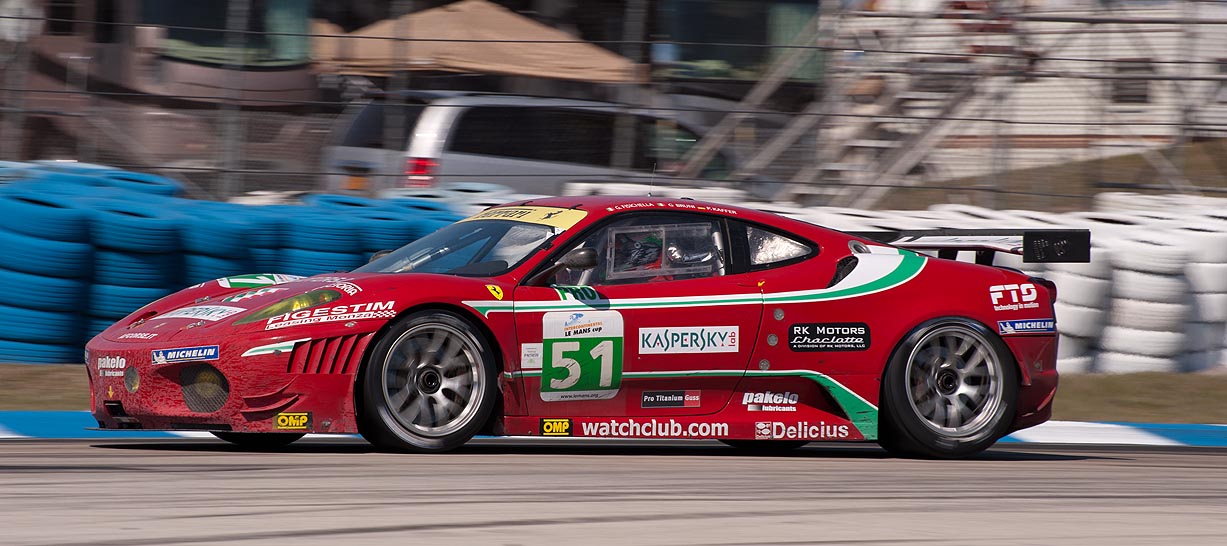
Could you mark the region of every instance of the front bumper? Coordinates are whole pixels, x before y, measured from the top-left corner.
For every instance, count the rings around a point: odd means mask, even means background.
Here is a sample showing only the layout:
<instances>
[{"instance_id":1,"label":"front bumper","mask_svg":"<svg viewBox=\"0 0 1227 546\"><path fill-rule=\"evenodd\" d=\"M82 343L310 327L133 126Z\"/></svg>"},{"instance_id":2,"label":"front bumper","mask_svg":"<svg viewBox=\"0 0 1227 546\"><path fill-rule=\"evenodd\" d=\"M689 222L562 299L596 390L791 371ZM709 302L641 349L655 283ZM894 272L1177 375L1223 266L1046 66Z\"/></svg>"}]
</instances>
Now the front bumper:
<instances>
[{"instance_id":1,"label":"front bumper","mask_svg":"<svg viewBox=\"0 0 1227 546\"><path fill-rule=\"evenodd\" d=\"M207 430L211 431L356 433L357 429L354 408L354 380L372 335L368 333L321 339L264 339L251 341L249 336L230 336L196 344L200 347L218 346L216 351L166 353L185 348L185 342L143 343L119 342L96 338L87 345L92 413L101 429ZM167 361L165 354L186 356Z\"/></svg>"}]
</instances>

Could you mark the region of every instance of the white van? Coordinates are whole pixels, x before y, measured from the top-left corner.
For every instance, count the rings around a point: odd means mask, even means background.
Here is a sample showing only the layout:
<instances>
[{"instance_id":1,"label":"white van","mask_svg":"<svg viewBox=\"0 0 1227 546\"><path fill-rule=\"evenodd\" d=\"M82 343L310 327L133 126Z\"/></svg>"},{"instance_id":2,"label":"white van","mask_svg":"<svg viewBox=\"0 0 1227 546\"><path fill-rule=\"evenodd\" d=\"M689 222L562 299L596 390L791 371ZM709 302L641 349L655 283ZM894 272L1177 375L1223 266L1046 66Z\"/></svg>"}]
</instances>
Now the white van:
<instances>
[{"instance_id":1,"label":"white van","mask_svg":"<svg viewBox=\"0 0 1227 546\"><path fill-rule=\"evenodd\" d=\"M604 179L643 183L677 172L682 155L699 140L699 131L678 119L672 111L633 108L605 102L500 94L451 91L407 91L394 94L381 94L351 106L341 117L324 152L328 191L373 194L389 188L430 187L445 183L470 182L499 183L521 193L559 195L565 181L577 179ZM630 115L633 121L634 149L622 152L614 149L618 115ZM732 157L722 150L699 177L705 179L721 179L728 175Z\"/></svg>"}]
</instances>

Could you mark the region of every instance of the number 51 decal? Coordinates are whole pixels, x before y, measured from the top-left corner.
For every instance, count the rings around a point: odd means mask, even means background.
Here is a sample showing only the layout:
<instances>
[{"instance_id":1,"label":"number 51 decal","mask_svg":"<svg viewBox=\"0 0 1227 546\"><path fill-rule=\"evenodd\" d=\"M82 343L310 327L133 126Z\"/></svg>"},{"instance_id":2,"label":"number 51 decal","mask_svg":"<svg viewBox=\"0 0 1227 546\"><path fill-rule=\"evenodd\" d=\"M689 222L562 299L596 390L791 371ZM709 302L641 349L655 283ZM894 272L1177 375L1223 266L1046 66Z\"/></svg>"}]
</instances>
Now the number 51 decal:
<instances>
[{"instance_id":1,"label":"number 51 decal","mask_svg":"<svg viewBox=\"0 0 1227 546\"><path fill-rule=\"evenodd\" d=\"M587 311L583 312L549 312L543 316L543 357L540 393L542 401L596 400L614 398L619 391L622 377L623 323L621 315L616 311Z\"/></svg>"}]
</instances>

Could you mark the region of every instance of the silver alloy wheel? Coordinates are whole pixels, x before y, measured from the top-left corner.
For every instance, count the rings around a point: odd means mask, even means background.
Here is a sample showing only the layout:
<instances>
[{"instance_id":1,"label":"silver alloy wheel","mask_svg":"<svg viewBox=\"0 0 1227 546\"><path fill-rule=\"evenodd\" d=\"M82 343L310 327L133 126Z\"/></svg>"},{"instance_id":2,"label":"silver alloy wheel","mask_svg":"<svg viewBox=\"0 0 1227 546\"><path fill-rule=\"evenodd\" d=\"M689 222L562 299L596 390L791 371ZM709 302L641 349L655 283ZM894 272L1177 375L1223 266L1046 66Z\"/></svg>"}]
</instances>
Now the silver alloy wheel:
<instances>
[{"instance_id":1,"label":"silver alloy wheel","mask_svg":"<svg viewBox=\"0 0 1227 546\"><path fill-rule=\"evenodd\" d=\"M439 323L426 323L413 327L402 334L393 342L382 365L382 383L384 400L391 416L406 430L424 437L444 437L467 425L476 413L486 385L482 375L481 351L472 336L450 325Z\"/></svg>"},{"instance_id":2,"label":"silver alloy wheel","mask_svg":"<svg viewBox=\"0 0 1227 546\"><path fill-rule=\"evenodd\" d=\"M910 405L926 426L947 438L961 438L975 435L992 426L1003 401L1003 365L987 339L973 329L960 325L945 325L928 332L914 347L909 356L905 375L907 379Z\"/></svg>"}]
</instances>

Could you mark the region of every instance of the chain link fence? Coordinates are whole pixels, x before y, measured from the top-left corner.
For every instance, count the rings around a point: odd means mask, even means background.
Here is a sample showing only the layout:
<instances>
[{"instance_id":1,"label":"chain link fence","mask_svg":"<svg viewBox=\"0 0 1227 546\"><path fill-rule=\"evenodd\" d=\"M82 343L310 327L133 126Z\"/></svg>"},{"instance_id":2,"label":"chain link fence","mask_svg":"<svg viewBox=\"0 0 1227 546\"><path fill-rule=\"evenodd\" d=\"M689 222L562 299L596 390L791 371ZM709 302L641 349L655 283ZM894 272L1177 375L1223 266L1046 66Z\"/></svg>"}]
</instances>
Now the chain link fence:
<instances>
[{"instance_id":1,"label":"chain link fence","mask_svg":"<svg viewBox=\"0 0 1227 546\"><path fill-rule=\"evenodd\" d=\"M614 101L613 113L648 122L643 126L558 117L555 134L573 135L574 150L591 148L575 140L596 132L609 151L569 163L557 154L521 169L453 171L451 180L486 182L543 177L754 189L779 201L867 208L916 208L939 202L960 202L996 208L1086 209L1095 193L1106 190L1222 195L1227 167L1227 3L1187 1L1107 2L1070 0L1062 2L707 2L628 0L620 6L624 24L600 37L521 39L426 38L421 26L391 24L375 35L350 35L334 27L266 23L251 31L260 4L238 0L219 3L218 25L202 28L157 24L85 7L67 12L55 1L34 12L0 14L6 28L0 53L3 111L0 160L75 159L161 173L183 180L196 197L226 200L250 191L316 191L328 188L328 175L353 176L325 159L324 148L347 129L342 111L365 87L393 92L435 86ZM491 51L574 43L621 55L629 78L613 83L489 72L428 78L411 69L362 74L320 62L278 67L244 65L239 58L204 68L175 60L164 45L177 30L211 32L237 52L256 35L275 45L295 36L339 50L386 39L409 69L415 48L452 44ZM741 36L677 32L681 20L714 27L717 15L766 28ZM509 138L490 133L463 138L505 155ZM404 178L403 163L382 164L370 175L399 182ZM398 138L385 138L380 145L409 159ZM413 12L415 2L393 2L393 15Z\"/></svg>"}]
</instances>

